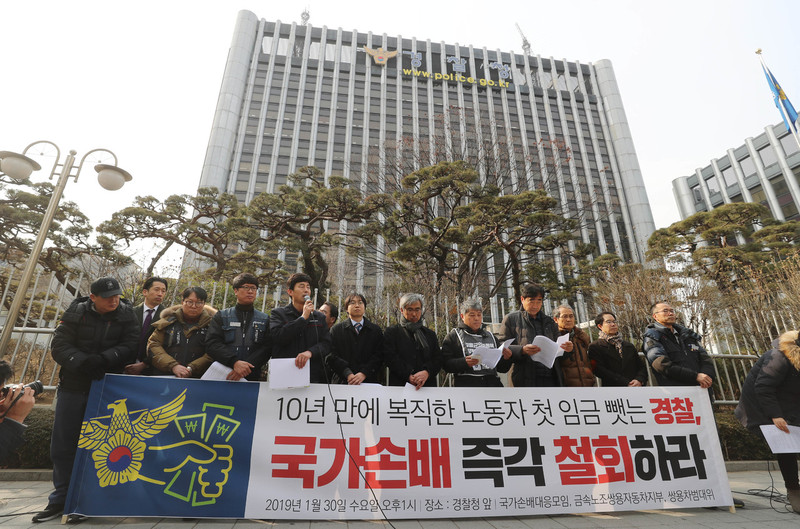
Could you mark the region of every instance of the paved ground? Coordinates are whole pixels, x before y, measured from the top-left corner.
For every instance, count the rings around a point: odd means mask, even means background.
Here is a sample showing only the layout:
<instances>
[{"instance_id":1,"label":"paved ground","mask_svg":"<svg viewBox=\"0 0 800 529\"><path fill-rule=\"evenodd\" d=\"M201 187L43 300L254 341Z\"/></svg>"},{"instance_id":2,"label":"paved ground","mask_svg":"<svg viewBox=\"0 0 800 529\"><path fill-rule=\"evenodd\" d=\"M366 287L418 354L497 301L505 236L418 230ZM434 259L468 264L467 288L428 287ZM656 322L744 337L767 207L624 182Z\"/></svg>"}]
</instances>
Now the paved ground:
<instances>
[{"instance_id":1,"label":"paved ground","mask_svg":"<svg viewBox=\"0 0 800 529\"><path fill-rule=\"evenodd\" d=\"M770 488L772 480L777 480L780 493L784 492L778 471L749 470L745 471L729 471L729 480L735 498L743 500L747 506L732 513L725 509L696 509L636 511L608 514L563 515L497 518L475 518L471 519L394 521L393 525L399 529L549 529L626 528L691 527L725 529L797 528L800 524L800 515L788 512L785 504L775 500L771 502L769 496L752 495L754 491ZM159 529L236 529L269 527L323 529L364 529L390 525L382 521L307 521L207 520L187 521L176 519L133 518L92 518L80 524L82 528ZM8 477L0 472L0 529L27 528L47 529L60 526L60 519L36 525L31 522L32 513L44 507L51 485L49 481L4 481Z\"/></svg>"}]
</instances>

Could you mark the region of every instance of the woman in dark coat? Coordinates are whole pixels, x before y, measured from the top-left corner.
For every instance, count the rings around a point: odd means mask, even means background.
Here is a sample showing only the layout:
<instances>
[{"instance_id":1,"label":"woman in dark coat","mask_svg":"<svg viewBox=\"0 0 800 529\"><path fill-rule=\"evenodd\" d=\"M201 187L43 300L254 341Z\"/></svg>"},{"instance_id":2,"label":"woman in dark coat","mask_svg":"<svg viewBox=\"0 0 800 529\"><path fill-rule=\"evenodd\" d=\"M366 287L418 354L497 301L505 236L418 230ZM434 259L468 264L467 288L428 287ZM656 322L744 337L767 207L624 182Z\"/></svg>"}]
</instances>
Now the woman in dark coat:
<instances>
[{"instance_id":1,"label":"woman in dark coat","mask_svg":"<svg viewBox=\"0 0 800 529\"><path fill-rule=\"evenodd\" d=\"M402 386L409 382L418 389L424 386L436 387L436 377L441 369L442 358L436 334L422 323L423 297L419 294L406 294L401 297L399 304L401 312L400 323L387 328L384 333L384 359L389 369L389 386Z\"/></svg>"},{"instance_id":2,"label":"woman in dark coat","mask_svg":"<svg viewBox=\"0 0 800 529\"><path fill-rule=\"evenodd\" d=\"M763 438L760 425L775 425L781 432L789 433L788 425L800 426L800 341L797 331L788 331L780 336L773 344L773 348L760 357L747 376L735 414L741 423L753 433ZM794 511L800 514L800 483L796 453L775 454L787 491L788 498Z\"/></svg>"}]
</instances>

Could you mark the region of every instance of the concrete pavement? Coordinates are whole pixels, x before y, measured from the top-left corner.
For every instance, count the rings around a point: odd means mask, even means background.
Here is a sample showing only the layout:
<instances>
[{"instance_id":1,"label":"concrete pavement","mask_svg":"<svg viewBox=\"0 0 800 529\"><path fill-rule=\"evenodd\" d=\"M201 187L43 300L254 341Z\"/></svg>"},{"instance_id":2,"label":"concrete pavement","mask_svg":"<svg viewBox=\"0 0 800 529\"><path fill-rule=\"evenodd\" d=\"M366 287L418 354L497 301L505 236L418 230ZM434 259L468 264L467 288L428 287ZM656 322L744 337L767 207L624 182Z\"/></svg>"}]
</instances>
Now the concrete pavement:
<instances>
[{"instance_id":1,"label":"concrete pavement","mask_svg":"<svg viewBox=\"0 0 800 529\"><path fill-rule=\"evenodd\" d=\"M782 528L797 528L800 524L800 515L790 512L787 505L758 492L769 489L774 483L781 495L784 491L780 473L773 467L771 472L766 470L766 463L753 462L748 465L729 466L729 481L735 498L743 500L746 506L731 513L727 508L633 511L616 513L489 518L418 520L402 520L392 521L393 526L399 529L550 529L626 528L691 527L723 529ZM391 527L386 521L327 521L193 520L146 518L92 518L80 524L82 528L156 529L256 529L267 527L313 529L366 529L380 526ZM33 513L43 508L52 486L49 481L12 480L21 475L0 471L0 529L38 528L43 529L60 527L60 519L40 524L32 524L31 519ZM27 473L26 478L42 478L43 474Z\"/></svg>"}]
</instances>

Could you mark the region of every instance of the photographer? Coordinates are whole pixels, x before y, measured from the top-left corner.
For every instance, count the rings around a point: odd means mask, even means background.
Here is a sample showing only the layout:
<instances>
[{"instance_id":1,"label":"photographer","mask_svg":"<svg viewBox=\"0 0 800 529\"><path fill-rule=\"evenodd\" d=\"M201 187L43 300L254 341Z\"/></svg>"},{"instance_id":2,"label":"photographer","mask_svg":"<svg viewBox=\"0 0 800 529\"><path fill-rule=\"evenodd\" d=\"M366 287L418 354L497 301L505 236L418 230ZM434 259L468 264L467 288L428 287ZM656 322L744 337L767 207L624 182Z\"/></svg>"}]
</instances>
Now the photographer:
<instances>
[{"instance_id":1,"label":"photographer","mask_svg":"<svg viewBox=\"0 0 800 529\"><path fill-rule=\"evenodd\" d=\"M29 386L17 385L8 388L0 400L0 462L4 461L11 454L22 444L24 431L26 426L22 424L24 420L34 406L34 391ZM6 381L12 377L14 369L5 361L0 361L0 386L5 386Z\"/></svg>"}]
</instances>

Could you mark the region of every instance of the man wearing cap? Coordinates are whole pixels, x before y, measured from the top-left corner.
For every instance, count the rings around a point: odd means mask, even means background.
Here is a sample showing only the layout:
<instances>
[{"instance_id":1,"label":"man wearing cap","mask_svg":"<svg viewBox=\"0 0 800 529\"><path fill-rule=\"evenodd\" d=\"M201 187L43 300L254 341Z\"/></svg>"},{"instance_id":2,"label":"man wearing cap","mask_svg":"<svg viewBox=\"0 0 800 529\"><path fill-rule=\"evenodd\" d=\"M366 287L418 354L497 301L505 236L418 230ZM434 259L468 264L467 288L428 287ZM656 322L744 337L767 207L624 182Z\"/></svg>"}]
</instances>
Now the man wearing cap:
<instances>
[{"instance_id":1,"label":"man wearing cap","mask_svg":"<svg viewBox=\"0 0 800 529\"><path fill-rule=\"evenodd\" d=\"M129 301L119 298L122 293L119 283L115 278L104 277L91 284L91 296L76 298L64 313L52 340L51 352L54 359L60 366L58 390L51 442L51 457L53 464L53 481L55 489L50 495L47 507L33 517L33 522L42 522L61 516L69 485L81 427L92 381L102 379L106 373L122 373L124 366L135 359L140 328Z\"/></svg>"}]
</instances>

